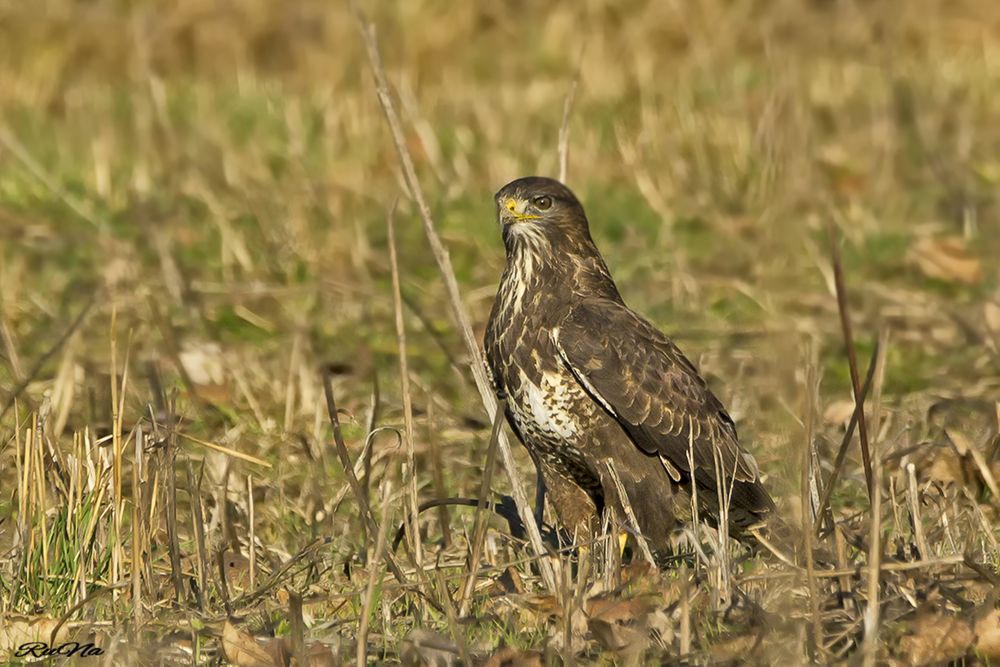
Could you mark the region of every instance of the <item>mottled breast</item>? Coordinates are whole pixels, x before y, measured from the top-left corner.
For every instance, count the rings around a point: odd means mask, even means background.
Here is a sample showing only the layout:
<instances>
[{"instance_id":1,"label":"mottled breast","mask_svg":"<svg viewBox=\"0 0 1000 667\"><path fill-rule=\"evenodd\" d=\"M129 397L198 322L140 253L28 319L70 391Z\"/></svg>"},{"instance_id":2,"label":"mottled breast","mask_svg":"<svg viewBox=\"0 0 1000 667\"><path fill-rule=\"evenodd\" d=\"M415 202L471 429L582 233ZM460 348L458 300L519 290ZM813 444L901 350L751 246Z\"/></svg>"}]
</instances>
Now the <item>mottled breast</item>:
<instances>
[{"instance_id":1,"label":"mottled breast","mask_svg":"<svg viewBox=\"0 0 1000 667\"><path fill-rule=\"evenodd\" d=\"M557 441L577 442L586 427L584 419L590 416L588 406L590 399L581 387L569 373L560 369L555 371L547 370L532 379L522 370L518 370L519 376L517 395L512 397L511 408L519 427L526 437Z\"/></svg>"}]
</instances>

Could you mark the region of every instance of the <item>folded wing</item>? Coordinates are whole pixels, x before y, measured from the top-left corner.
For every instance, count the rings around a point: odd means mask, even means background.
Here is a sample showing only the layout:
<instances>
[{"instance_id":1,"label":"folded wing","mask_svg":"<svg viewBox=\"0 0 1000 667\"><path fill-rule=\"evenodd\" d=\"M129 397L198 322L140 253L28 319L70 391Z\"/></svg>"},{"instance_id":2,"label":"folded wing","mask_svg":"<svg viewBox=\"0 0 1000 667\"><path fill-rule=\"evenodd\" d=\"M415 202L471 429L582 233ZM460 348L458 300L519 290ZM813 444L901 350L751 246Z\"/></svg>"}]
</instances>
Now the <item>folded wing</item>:
<instances>
[{"instance_id":1,"label":"folded wing","mask_svg":"<svg viewBox=\"0 0 1000 667\"><path fill-rule=\"evenodd\" d=\"M564 362L583 386L623 427L637 446L648 453L661 456L676 468L695 478L699 486L715 489L720 479L733 489L731 504L755 513L769 511L774 504L759 482L759 470L753 458L739 447L735 426L722 404L706 385L694 366L661 331L618 301L592 297L575 304L551 335ZM689 462L689 452L693 455L694 472Z\"/></svg>"}]
</instances>

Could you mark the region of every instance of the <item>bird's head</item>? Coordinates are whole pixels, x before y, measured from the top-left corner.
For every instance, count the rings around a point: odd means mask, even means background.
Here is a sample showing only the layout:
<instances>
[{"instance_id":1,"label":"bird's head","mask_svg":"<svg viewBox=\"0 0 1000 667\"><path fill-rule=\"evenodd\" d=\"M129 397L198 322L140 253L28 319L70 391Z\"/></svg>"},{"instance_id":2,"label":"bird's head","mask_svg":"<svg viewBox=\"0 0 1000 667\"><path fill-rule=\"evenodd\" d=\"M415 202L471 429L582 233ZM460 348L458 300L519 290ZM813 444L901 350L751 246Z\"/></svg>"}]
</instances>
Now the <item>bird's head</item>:
<instances>
[{"instance_id":1,"label":"bird's head","mask_svg":"<svg viewBox=\"0 0 1000 667\"><path fill-rule=\"evenodd\" d=\"M541 177L524 177L511 182L499 190L496 195L497 214L505 240L518 238L545 239L551 243L566 240L590 241L587 219L582 206L576 197L567 187L557 180Z\"/></svg>"}]
</instances>

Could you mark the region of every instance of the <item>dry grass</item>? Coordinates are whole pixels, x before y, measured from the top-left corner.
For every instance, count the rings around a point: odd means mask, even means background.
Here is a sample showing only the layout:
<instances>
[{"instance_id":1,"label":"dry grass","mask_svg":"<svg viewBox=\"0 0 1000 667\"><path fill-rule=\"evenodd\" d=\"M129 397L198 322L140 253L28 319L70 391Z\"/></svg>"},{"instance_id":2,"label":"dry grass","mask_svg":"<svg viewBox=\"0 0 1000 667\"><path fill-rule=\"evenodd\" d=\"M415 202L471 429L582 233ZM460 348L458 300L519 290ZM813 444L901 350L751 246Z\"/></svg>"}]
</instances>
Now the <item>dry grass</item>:
<instances>
[{"instance_id":1,"label":"dry grass","mask_svg":"<svg viewBox=\"0 0 1000 667\"><path fill-rule=\"evenodd\" d=\"M568 181L586 203L596 237L628 301L676 337L727 403L789 523L814 527L815 556L795 566L714 543L712 530L691 530L694 557L658 575L638 561L621 567L615 536L538 559L520 538L508 478L496 470L488 499L506 518L476 524L492 425L476 393L465 350L385 124L356 25L347 5L326 2L134 3L47 0L0 3L0 486L0 650L34 637L96 641L112 663L336 664L349 661L513 664L617 662L914 662L1000 660L1000 613L996 612L1000 391L1000 160L1000 9L985 0L566 3L382 3L368 7L423 192L448 252L474 328L481 332L503 262L490 196L501 184L526 173L558 174L568 154ZM870 500L856 434L829 497L836 531L811 513L824 496L852 410L852 392L874 363L865 422L876 499ZM827 226L839 243L858 368L851 373L843 340ZM328 373L356 486L349 485L327 413L323 375ZM450 495L472 504L413 515L412 505ZM393 550L391 533L401 521L421 528ZM385 220L396 198L394 262ZM522 448L513 451L526 482L533 474Z\"/></svg>"}]
</instances>

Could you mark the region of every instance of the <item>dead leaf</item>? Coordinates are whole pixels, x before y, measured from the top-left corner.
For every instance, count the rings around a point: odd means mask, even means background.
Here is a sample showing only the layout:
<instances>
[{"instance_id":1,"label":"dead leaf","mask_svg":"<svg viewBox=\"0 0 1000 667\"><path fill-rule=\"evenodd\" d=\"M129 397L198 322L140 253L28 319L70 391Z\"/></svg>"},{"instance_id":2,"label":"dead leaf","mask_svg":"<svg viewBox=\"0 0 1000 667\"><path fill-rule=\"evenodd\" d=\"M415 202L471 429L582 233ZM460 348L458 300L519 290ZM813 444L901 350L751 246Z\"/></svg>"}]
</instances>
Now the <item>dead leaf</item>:
<instances>
[{"instance_id":1,"label":"dead leaf","mask_svg":"<svg viewBox=\"0 0 1000 667\"><path fill-rule=\"evenodd\" d=\"M543 663L541 655L536 652L527 652L516 649L512 647L505 647L490 656L483 667L542 667Z\"/></svg>"},{"instance_id":2,"label":"dead leaf","mask_svg":"<svg viewBox=\"0 0 1000 667\"><path fill-rule=\"evenodd\" d=\"M648 615L658 606L655 596L644 596L624 600L608 597L595 597L586 601L585 608L588 616L587 625L591 633L607 650L625 655L638 655L648 646L649 638L647 623Z\"/></svg>"},{"instance_id":3,"label":"dead leaf","mask_svg":"<svg viewBox=\"0 0 1000 667\"><path fill-rule=\"evenodd\" d=\"M289 657L288 652L281 642L273 639L266 642L259 642L252 636L239 630L230 622L226 620L222 635L222 643L225 655L230 662L238 667L283 667L289 663Z\"/></svg>"},{"instance_id":4,"label":"dead leaf","mask_svg":"<svg viewBox=\"0 0 1000 667\"><path fill-rule=\"evenodd\" d=\"M1000 661L1000 610L994 608L988 615L980 619L976 624L976 640L975 649L978 655L987 659L992 662Z\"/></svg>"},{"instance_id":5,"label":"dead leaf","mask_svg":"<svg viewBox=\"0 0 1000 667\"><path fill-rule=\"evenodd\" d=\"M911 634L902 639L900 646L912 665L923 665L944 662L963 656L968 652L976 638L971 626L966 620L959 617L936 613L928 613L920 615L911 627Z\"/></svg>"},{"instance_id":6,"label":"dead leaf","mask_svg":"<svg viewBox=\"0 0 1000 667\"><path fill-rule=\"evenodd\" d=\"M634 622L643 617L655 608L656 604L654 600L643 597L628 599L618 599L600 596L588 599L585 604L585 608L588 615L592 619L596 618L610 622Z\"/></svg>"},{"instance_id":7,"label":"dead leaf","mask_svg":"<svg viewBox=\"0 0 1000 667\"><path fill-rule=\"evenodd\" d=\"M965 468L962 458L956 453L954 449L942 446L931 449L928 453L928 458L920 469L920 478L945 483L953 483L957 485L964 485L966 480ZM931 465L925 464L928 459Z\"/></svg>"},{"instance_id":8,"label":"dead leaf","mask_svg":"<svg viewBox=\"0 0 1000 667\"><path fill-rule=\"evenodd\" d=\"M521 612L524 618L535 625L542 624L553 618L561 618L564 612L557 598L551 595L539 595L527 594L506 596Z\"/></svg>"},{"instance_id":9,"label":"dead leaf","mask_svg":"<svg viewBox=\"0 0 1000 667\"><path fill-rule=\"evenodd\" d=\"M970 255L964 241L957 237L937 238L918 238L911 246L907 254L908 260L913 263L928 277L949 282L975 284L981 282L983 275L982 266L979 259Z\"/></svg>"},{"instance_id":10,"label":"dead leaf","mask_svg":"<svg viewBox=\"0 0 1000 667\"><path fill-rule=\"evenodd\" d=\"M229 590L232 595L249 591L250 575L250 563L249 559L238 552L232 551L225 551L221 557L221 561Z\"/></svg>"},{"instance_id":11,"label":"dead leaf","mask_svg":"<svg viewBox=\"0 0 1000 667\"><path fill-rule=\"evenodd\" d=\"M337 667L341 664L331 647L321 642L314 642L309 644L306 650L306 663L307 667ZM292 657L288 667L300 667L296 658Z\"/></svg>"}]
</instances>

